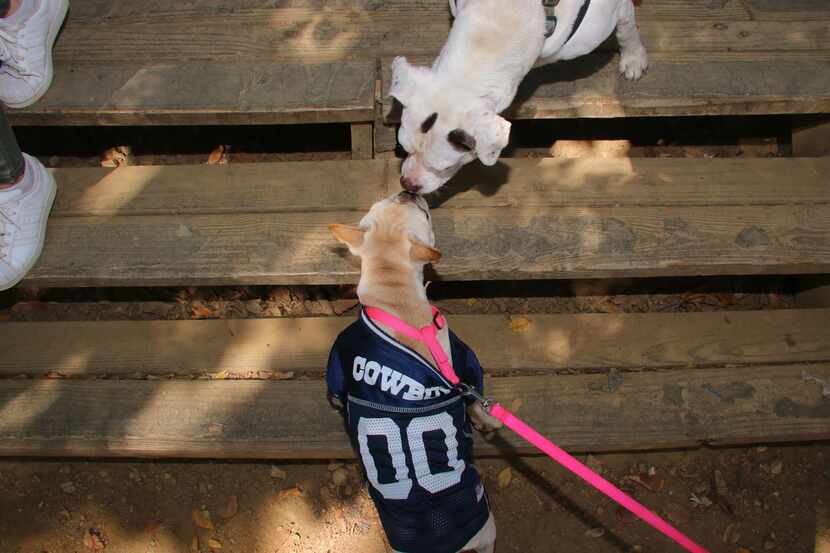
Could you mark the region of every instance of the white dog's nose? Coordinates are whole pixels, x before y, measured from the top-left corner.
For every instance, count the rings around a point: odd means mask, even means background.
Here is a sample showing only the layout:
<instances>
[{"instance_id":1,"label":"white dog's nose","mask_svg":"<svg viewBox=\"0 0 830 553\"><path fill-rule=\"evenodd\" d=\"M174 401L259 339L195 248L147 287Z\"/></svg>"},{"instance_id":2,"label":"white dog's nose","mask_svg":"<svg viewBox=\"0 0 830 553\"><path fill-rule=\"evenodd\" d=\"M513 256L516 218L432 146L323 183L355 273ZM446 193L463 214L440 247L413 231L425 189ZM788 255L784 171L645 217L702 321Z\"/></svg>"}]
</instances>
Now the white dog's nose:
<instances>
[{"instance_id":1,"label":"white dog's nose","mask_svg":"<svg viewBox=\"0 0 830 553\"><path fill-rule=\"evenodd\" d=\"M408 177L404 177L402 176L400 180L401 185L403 189L410 193L415 194L419 193L423 187L415 184L414 180Z\"/></svg>"}]
</instances>

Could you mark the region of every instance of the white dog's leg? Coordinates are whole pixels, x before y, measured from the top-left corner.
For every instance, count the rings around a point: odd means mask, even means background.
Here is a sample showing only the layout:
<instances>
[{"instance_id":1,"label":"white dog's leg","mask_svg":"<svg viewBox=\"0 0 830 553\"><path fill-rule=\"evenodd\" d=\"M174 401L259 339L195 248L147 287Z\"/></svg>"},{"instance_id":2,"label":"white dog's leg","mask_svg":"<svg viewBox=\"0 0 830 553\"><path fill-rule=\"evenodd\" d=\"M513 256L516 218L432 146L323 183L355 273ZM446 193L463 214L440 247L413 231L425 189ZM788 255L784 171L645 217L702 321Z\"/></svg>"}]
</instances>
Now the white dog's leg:
<instances>
[{"instance_id":1,"label":"white dog's leg","mask_svg":"<svg viewBox=\"0 0 830 553\"><path fill-rule=\"evenodd\" d=\"M474 551L477 553L494 553L495 543L497 534L494 516L491 512L489 517L483 528L474 536L461 551Z\"/></svg>"},{"instance_id":2,"label":"white dog's leg","mask_svg":"<svg viewBox=\"0 0 830 553\"><path fill-rule=\"evenodd\" d=\"M648 60L647 53L642 43L640 35L636 25L635 8L632 0L622 0L617 23L616 36L621 48L620 73L630 80L638 80L648 68Z\"/></svg>"}]
</instances>

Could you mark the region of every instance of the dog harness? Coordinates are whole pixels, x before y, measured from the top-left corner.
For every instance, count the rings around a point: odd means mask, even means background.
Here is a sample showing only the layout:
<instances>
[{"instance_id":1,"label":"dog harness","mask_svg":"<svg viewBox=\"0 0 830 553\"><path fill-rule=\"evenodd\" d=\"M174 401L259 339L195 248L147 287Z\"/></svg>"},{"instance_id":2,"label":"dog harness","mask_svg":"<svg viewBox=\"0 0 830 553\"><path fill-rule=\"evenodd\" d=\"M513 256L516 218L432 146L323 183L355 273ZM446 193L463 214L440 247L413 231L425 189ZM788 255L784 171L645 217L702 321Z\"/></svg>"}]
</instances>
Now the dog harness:
<instances>
[{"instance_id":1,"label":"dog harness","mask_svg":"<svg viewBox=\"0 0 830 553\"><path fill-rule=\"evenodd\" d=\"M427 360L386 333L368 314L384 317L372 308L362 308L358 319L340 334L331 350L326 375L329 392L345 404L347 429L356 450L360 455L369 485L369 490L392 548L407 553L457 553L482 529L490 515L489 505L480 476L472 461L472 430L466 411L468 399ZM438 346L448 366L457 368L456 382L479 392L483 386L483 372L474 352L450 332L450 353ZM439 313L435 324L445 325Z\"/></svg>"},{"instance_id":2,"label":"dog harness","mask_svg":"<svg viewBox=\"0 0 830 553\"><path fill-rule=\"evenodd\" d=\"M555 9L562 0L541 0L546 13L546 31L545 38L552 36L555 31L557 24L557 18L555 14ZM566 43L574 36L584 19L590 6L591 0L585 0L581 7L570 33L565 43Z\"/></svg>"},{"instance_id":3,"label":"dog harness","mask_svg":"<svg viewBox=\"0 0 830 553\"><path fill-rule=\"evenodd\" d=\"M385 311L375 308L366 308L366 312L371 318L389 326L396 331L425 343L431 352L443 376L448 382L455 383L460 395L471 396L480 401L490 414L516 433L592 486L674 541L683 548L692 553L708 553L708 551L696 543L651 511L537 432L523 421L502 406L483 397L480 392L462 383L456 374L448 357L442 350L437 338L437 332L447 324L437 308L433 307L433 324L427 327L415 328Z\"/></svg>"}]
</instances>

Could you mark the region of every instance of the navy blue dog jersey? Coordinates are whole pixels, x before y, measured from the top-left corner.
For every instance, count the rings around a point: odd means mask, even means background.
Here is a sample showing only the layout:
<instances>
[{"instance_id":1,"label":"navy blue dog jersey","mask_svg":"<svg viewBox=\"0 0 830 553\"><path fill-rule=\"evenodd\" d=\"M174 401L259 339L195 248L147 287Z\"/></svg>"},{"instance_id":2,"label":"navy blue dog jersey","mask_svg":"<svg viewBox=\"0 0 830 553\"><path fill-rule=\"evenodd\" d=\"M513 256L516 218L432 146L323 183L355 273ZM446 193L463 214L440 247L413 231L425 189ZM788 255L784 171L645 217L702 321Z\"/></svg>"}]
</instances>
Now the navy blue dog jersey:
<instances>
[{"instance_id":1,"label":"navy blue dog jersey","mask_svg":"<svg viewBox=\"0 0 830 553\"><path fill-rule=\"evenodd\" d=\"M456 553L486 524L489 508L480 476L472 463L472 430L467 418L465 399L423 357L386 334L361 311L359 318L339 335L330 354L327 370L328 391L345 403L348 431L362 460L372 496L391 546L404 553ZM451 357L454 369L462 381L483 391L483 372L474 353L450 331Z\"/></svg>"}]
</instances>

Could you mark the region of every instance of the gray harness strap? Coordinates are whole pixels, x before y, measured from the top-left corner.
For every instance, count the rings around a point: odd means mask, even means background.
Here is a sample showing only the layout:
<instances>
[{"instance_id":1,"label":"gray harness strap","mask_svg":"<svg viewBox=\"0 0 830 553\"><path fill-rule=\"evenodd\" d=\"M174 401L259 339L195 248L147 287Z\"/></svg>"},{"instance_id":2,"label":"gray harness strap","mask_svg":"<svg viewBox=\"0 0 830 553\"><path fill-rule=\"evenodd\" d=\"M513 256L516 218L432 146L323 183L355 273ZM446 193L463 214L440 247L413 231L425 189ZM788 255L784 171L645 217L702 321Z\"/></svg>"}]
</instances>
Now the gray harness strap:
<instances>
[{"instance_id":1,"label":"gray harness strap","mask_svg":"<svg viewBox=\"0 0 830 553\"><path fill-rule=\"evenodd\" d=\"M546 17L547 31L545 35L546 38L550 37L554 32L557 24L557 19L555 15L555 9L561 0L542 0L542 3L545 9ZM566 42L566 43L574 36L584 19L590 6L591 0L585 0L580 8L579 12Z\"/></svg>"}]
</instances>

